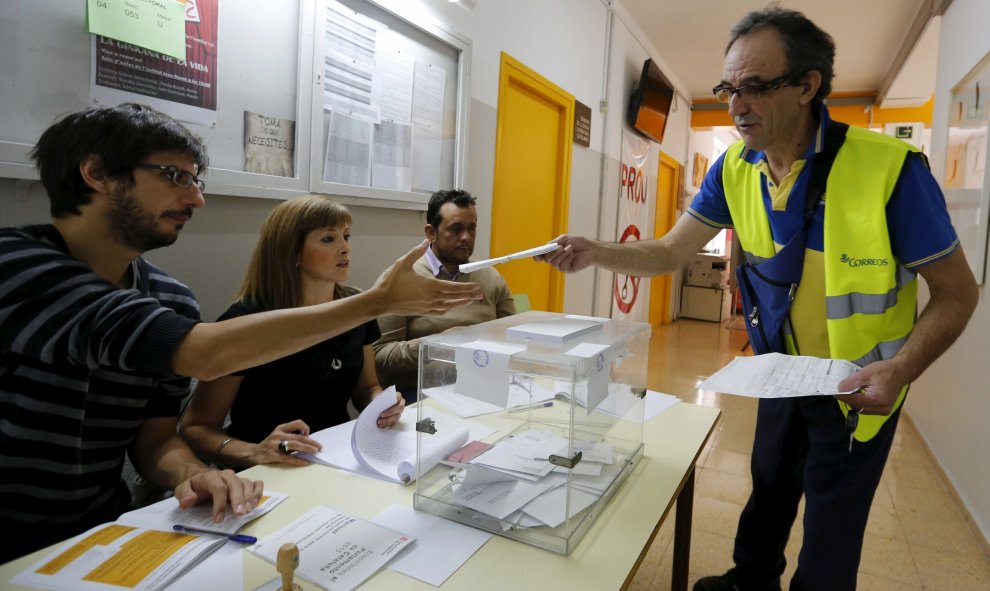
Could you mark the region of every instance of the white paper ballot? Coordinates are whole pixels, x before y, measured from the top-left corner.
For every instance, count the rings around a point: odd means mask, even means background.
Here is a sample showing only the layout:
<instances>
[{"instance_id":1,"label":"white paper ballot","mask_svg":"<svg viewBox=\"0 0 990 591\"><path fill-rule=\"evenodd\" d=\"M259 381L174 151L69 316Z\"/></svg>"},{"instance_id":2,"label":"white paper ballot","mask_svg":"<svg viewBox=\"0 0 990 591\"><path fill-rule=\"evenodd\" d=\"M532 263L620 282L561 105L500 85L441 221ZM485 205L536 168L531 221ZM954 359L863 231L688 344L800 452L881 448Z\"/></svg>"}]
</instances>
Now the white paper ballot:
<instances>
[{"instance_id":1,"label":"white paper ballot","mask_svg":"<svg viewBox=\"0 0 990 591\"><path fill-rule=\"evenodd\" d=\"M438 587L492 537L489 533L408 507L393 504L373 518L372 522L415 538L416 542L405 552L389 565L390 569Z\"/></svg>"},{"instance_id":2,"label":"white paper ballot","mask_svg":"<svg viewBox=\"0 0 990 591\"><path fill-rule=\"evenodd\" d=\"M485 260L462 264L458 267L461 273L468 273L483 268L510 261L548 253L557 249L561 246L556 243L548 243L548 244L503 256Z\"/></svg>"},{"instance_id":3,"label":"white paper ballot","mask_svg":"<svg viewBox=\"0 0 990 591\"><path fill-rule=\"evenodd\" d=\"M567 483L566 476L558 474L550 474L537 482L528 482L513 480L486 483L485 485L474 487L462 485L455 485L453 495L454 502L474 510L500 519L504 519L547 491Z\"/></svg>"},{"instance_id":4,"label":"white paper ballot","mask_svg":"<svg viewBox=\"0 0 990 591\"><path fill-rule=\"evenodd\" d=\"M841 381L859 371L859 366L846 360L828 359L806 356L792 356L779 353L771 353L749 357L738 357L700 384L698 389L711 390L723 393L760 398L782 398L821 395L850 394L839 390L838 385Z\"/></svg>"},{"instance_id":5,"label":"white paper ballot","mask_svg":"<svg viewBox=\"0 0 990 591\"><path fill-rule=\"evenodd\" d=\"M523 512L550 527L557 527L567 519L585 509L599 499L600 494L588 492L574 487L569 492L565 486L560 486L544 493L531 501L522 508Z\"/></svg>"}]
</instances>

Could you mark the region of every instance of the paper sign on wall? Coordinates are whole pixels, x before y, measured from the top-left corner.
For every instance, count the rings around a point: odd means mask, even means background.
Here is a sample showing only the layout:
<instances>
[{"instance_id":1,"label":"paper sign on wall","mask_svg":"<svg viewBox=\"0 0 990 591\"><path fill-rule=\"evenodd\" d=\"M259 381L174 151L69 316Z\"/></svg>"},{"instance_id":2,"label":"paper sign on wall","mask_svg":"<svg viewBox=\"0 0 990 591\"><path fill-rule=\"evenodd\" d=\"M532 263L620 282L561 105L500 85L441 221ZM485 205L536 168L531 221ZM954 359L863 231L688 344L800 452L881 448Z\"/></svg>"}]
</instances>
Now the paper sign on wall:
<instances>
[{"instance_id":1,"label":"paper sign on wall","mask_svg":"<svg viewBox=\"0 0 990 591\"><path fill-rule=\"evenodd\" d=\"M173 0L165 0L161 2L128 2L124 0L89 0L87 5L88 27L89 32L144 48L182 60L186 60L186 43L185 8L184 2Z\"/></svg>"},{"instance_id":2,"label":"paper sign on wall","mask_svg":"<svg viewBox=\"0 0 990 591\"><path fill-rule=\"evenodd\" d=\"M250 111L244 111L244 144L245 158L244 171L276 176L294 177L295 121Z\"/></svg>"}]
</instances>

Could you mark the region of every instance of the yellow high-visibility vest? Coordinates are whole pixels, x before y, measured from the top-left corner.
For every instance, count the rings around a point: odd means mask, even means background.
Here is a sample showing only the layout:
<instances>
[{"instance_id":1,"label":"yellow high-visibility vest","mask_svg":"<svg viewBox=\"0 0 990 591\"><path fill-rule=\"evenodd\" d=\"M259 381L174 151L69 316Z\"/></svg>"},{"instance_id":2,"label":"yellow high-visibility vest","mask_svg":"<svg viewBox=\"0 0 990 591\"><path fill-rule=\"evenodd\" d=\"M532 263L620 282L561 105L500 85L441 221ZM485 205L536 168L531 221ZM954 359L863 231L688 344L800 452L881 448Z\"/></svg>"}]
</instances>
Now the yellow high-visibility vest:
<instances>
[{"instance_id":1,"label":"yellow high-visibility vest","mask_svg":"<svg viewBox=\"0 0 990 591\"><path fill-rule=\"evenodd\" d=\"M832 358L849 360L861 366L877 361L891 359L900 349L915 326L917 308L917 275L893 257L887 225L885 207L893 192L908 152L917 149L894 138L851 126L829 174L824 195L824 278L829 349ZM723 162L722 182L733 224L747 259L751 261L773 257L779 247L772 239L769 219L762 197L761 172L743 157L744 143L738 142L728 149ZM890 416L862 415L854 436L858 441L869 441ZM906 385L899 394L895 409L902 405L907 389ZM838 403L844 415L850 410L847 404ZM789 198L804 202L804 195L794 195ZM793 354L793 343L788 341Z\"/></svg>"}]
</instances>

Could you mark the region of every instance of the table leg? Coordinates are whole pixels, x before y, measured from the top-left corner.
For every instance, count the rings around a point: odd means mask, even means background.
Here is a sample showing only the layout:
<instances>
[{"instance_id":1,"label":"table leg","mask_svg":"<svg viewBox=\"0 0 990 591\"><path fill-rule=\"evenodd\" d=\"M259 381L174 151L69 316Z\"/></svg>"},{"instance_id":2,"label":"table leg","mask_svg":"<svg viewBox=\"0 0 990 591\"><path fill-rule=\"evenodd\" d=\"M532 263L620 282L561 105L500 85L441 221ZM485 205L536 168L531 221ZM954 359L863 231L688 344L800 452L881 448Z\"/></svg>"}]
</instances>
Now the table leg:
<instances>
[{"instance_id":1,"label":"table leg","mask_svg":"<svg viewBox=\"0 0 990 591\"><path fill-rule=\"evenodd\" d=\"M694 467L692 467L678 496L676 503L672 580L671 587L672 591L687 591L690 553L695 471Z\"/></svg>"}]
</instances>

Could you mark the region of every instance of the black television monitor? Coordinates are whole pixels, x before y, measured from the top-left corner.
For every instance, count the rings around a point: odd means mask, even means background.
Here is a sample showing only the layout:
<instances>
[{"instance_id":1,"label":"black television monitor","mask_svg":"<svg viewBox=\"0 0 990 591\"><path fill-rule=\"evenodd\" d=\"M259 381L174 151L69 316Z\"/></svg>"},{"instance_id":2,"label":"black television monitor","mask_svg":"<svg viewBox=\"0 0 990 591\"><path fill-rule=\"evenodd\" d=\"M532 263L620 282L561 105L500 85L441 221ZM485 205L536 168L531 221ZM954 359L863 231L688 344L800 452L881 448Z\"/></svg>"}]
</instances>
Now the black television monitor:
<instances>
[{"instance_id":1,"label":"black television monitor","mask_svg":"<svg viewBox=\"0 0 990 591\"><path fill-rule=\"evenodd\" d=\"M629 106L627 122L642 135L658 143L662 142L669 113L674 97L674 90L672 85L651 58L644 62L640 78L634 89Z\"/></svg>"}]
</instances>

